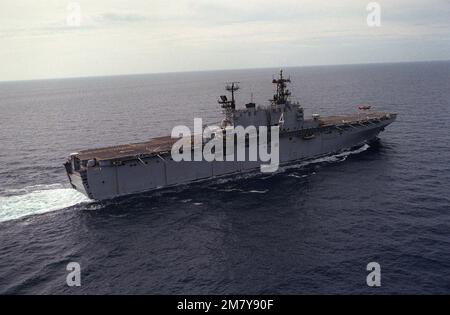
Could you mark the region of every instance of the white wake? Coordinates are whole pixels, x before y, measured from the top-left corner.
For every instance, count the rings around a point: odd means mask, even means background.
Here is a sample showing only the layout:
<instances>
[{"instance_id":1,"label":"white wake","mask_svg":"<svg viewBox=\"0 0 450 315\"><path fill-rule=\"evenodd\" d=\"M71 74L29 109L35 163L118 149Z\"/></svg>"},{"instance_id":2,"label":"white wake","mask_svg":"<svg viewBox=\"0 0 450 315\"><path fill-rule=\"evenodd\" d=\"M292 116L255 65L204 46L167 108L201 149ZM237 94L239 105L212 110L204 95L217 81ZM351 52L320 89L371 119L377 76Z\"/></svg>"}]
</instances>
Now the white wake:
<instances>
[{"instance_id":1,"label":"white wake","mask_svg":"<svg viewBox=\"0 0 450 315\"><path fill-rule=\"evenodd\" d=\"M292 169L300 169L304 167L312 164L323 163L333 163L342 162L346 160L350 155L358 154L365 151L370 148L370 145L365 144L360 147L352 150L344 151L340 153L335 154L309 160L303 161L295 162L291 164L280 166L276 172L270 174L266 173L264 179L270 178L275 175L285 172ZM256 177L261 176L262 173L256 171L237 175L223 177L219 177L214 180L214 184L225 184L229 182L233 182L240 179L248 179ZM254 193L264 193L267 191L251 191ZM287 176L295 177L299 175L291 174ZM229 189L228 192L233 190L240 191L234 188L233 189ZM304 177L309 175L302 175L299 177ZM220 189L223 191L227 191L224 189Z\"/></svg>"},{"instance_id":2,"label":"white wake","mask_svg":"<svg viewBox=\"0 0 450 315\"><path fill-rule=\"evenodd\" d=\"M371 147L367 144L364 144L364 145L356 149L352 150L348 150L341 153L326 156L306 161L303 161L299 163L291 164L286 166L280 167L280 170L283 171L290 169L303 167L308 165L327 162L329 163L338 162L342 162L346 160L348 156L356 154L358 154L365 151Z\"/></svg>"},{"instance_id":3,"label":"white wake","mask_svg":"<svg viewBox=\"0 0 450 315\"><path fill-rule=\"evenodd\" d=\"M1 193L7 196L0 196L0 222L17 219L25 216L44 213L66 208L84 202L88 202L92 200L77 191L60 184L55 184L51 185L40 185L27 187L20 189L11 190Z\"/></svg>"}]
</instances>

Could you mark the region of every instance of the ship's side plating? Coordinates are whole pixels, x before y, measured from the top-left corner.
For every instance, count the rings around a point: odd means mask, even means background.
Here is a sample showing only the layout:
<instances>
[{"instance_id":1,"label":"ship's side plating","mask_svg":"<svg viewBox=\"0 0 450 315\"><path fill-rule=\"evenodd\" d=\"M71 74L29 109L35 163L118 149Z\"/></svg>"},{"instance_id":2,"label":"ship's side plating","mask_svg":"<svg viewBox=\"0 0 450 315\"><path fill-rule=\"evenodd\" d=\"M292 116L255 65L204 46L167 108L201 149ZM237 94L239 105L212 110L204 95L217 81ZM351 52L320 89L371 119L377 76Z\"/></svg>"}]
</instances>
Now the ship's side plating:
<instances>
[{"instance_id":1,"label":"ship's side plating","mask_svg":"<svg viewBox=\"0 0 450 315\"><path fill-rule=\"evenodd\" d=\"M126 159L98 161L95 165L88 165L88 161L80 161L78 170L75 168L68 173L72 184L75 188L92 198L98 200L150 190L166 186L175 185L212 177L246 172L259 169L260 162L216 161L211 162L201 161L186 161L174 162L169 152L147 157ZM280 163L284 164L297 160L309 159L367 143L375 139L381 130L395 119L395 115L391 115L376 123L370 121L365 124L354 124L347 127L334 127L305 130L301 132L293 132L280 134ZM76 162L76 157L72 160Z\"/></svg>"}]
</instances>

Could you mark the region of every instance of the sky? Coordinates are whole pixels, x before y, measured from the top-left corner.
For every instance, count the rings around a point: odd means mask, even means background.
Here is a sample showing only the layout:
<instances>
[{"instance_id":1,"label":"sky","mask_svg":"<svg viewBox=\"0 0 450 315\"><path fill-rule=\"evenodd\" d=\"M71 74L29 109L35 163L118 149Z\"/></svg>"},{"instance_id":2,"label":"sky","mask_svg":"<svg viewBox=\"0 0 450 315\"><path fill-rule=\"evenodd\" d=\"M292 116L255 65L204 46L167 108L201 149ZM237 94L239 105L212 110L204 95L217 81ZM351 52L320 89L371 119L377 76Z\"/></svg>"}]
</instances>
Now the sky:
<instances>
[{"instance_id":1,"label":"sky","mask_svg":"<svg viewBox=\"0 0 450 315\"><path fill-rule=\"evenodd\" d=\"M450 60L450 0L379 0L380 14L380 26L369 26L366 19L373 9L367 11L367 5L373 1L359 0L271 0L81 0L77 1L55 0L0 0L0 81L147 73L249 68L407 61Z\"/></svg>"}]
</instances>

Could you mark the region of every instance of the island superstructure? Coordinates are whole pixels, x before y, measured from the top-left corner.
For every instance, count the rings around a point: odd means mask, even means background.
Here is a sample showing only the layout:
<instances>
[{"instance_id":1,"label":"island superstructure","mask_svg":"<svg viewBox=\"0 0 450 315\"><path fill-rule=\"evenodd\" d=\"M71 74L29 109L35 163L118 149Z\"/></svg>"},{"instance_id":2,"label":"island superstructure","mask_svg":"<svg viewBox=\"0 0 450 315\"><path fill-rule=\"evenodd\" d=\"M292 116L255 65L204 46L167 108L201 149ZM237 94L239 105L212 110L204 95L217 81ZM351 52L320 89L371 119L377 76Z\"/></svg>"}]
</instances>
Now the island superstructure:
<instances>
[{"instance_id":1,"label":"island superstructure","mask_svg":"<svg viewBox=\"0 0 450 315\"><path fill-rule=\"evenodd\" d=\"M262 161L173 161L171 154L172 145L179 139L167 136L149 139L149 141L101 148L84 150L71 154L64 164L71 186L92 199L99 200L148 191L155 189L223 176L259 171ZM265 106L257 105L252 102L245 104L245 108L237 109L234 94L239 88L238 83L234 82L227 85L227 89L231 94L231 100L224 95L220 96L219 103L223 109L224 117L220 127L224 129L231 126L241 126L245 128L249 126L279 126L279 164L287 164L302 160L306 160L336 153L371 142L377 138L379 133L396 119L396 114L383 112L363 111L352 114L333 116L323 116L315 115L305 119L304 111L300 103L291 101L291 92L286 88L291 78L285 78L281 70L279 76L271 82L276 86L276 92L269 104Z\"/></svg>"}]
</instances>

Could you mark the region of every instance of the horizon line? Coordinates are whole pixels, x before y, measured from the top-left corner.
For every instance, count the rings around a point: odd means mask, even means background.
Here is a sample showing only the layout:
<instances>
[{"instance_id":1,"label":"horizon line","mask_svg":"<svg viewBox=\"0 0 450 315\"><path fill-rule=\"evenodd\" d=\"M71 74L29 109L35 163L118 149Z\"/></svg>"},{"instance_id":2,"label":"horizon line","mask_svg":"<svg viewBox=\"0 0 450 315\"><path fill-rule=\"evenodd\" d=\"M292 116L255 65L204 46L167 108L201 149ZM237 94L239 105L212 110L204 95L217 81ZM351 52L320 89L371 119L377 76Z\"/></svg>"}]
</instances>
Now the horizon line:
<instances>
[{"instance_id":1,"label":"horizon line","mask_svg":"<svg viewBox=\"0 0 450 315\"><path fill-rule=\"evenodd\" d=\"M250 70L267 69L292 68L324 67L342 66L361 65L370 65L393 64L418 63L443 62L450 62L450 59L434 59L432 60L402 61L371 62L357 62L353 63L331 64L323 64L303 65L271 67L256 67L228 68L200 70L167 71L155 72L148 72L126 73L121 74L99 75L76 76L62 77L37 78L33 79L0 80L0 83L27 82L40 81L62 80L79 79L98 78L130 76L139 76L150 75L186 73L205 72L228 71Z\"/></svg>"}]
</instances>

